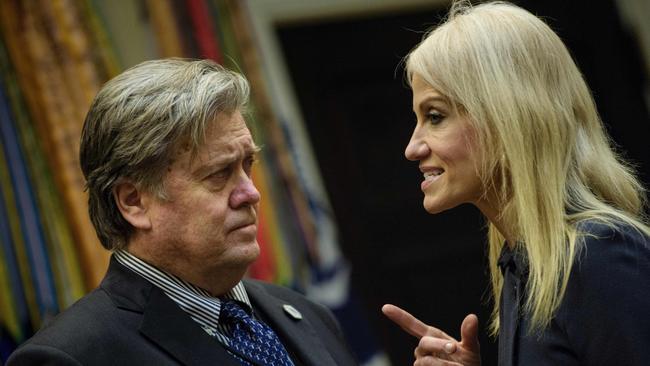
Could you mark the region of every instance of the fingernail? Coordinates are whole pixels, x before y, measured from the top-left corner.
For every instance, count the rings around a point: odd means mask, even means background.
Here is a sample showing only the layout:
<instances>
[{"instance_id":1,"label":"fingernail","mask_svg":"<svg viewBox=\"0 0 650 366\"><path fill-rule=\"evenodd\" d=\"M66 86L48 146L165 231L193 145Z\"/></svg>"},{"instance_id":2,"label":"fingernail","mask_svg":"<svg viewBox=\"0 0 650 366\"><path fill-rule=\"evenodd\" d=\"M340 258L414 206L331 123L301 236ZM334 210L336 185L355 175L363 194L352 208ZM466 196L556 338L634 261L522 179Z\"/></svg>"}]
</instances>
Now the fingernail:
<instances>
[{"instance_id":1,"label":"fingernail","mask_svg":"<svg viewBox=\"0 0 650 366\"><path fill-rule=\"evenodd\" d=\"M448 343L444 345L444 349L446 353L450 354L454 352L454 345L452 343Z\"/></svg>"}]
</instances>

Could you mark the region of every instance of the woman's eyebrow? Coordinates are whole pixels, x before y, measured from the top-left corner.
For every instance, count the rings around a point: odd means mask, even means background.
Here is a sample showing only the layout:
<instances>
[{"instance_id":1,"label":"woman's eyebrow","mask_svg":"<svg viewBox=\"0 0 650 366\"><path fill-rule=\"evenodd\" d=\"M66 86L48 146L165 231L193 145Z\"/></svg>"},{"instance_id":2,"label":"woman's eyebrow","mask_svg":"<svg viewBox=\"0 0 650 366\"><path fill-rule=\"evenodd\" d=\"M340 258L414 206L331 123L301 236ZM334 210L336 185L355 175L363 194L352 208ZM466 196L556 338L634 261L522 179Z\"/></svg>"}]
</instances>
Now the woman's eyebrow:
<instances>
[{"instance_id":1,"label":"woman's eyebrow","mask_svg":"<svg viewBox=\"0 0 650 366\"><path fill-rule=\"evenodd\" d=\"M440 102L445 104L445 107L448 106L448 100L446 97L439 95L430 95L423 98L419 101L418 102L416 106L417 108L415 109L420 109L422 108L424 104L431 102Z\"/></svg>"}]
</instances>

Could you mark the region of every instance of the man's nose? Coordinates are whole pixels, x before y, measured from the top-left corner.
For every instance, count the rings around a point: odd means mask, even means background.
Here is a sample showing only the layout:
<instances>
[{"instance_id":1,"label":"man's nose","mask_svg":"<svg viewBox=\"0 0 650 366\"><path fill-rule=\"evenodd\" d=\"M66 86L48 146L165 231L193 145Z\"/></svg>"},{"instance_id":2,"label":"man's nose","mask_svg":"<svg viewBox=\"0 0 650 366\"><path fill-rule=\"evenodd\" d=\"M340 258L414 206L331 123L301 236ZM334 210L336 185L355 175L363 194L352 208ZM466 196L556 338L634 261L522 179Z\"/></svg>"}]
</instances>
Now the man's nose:
<instances>
[{"instance_id":1,"label":"man's nose","mask_svg":"<svg viewBox=\"0 0 650 366\"><path fill-rule=\"evenodd\" d=\"M236 187L231 194L229 200L229 204L231 208L238 208L244 206L249 206L257 204L260 200L260 194L250 177L245 174L238 183Z\"/></svg>"}]
</instances>

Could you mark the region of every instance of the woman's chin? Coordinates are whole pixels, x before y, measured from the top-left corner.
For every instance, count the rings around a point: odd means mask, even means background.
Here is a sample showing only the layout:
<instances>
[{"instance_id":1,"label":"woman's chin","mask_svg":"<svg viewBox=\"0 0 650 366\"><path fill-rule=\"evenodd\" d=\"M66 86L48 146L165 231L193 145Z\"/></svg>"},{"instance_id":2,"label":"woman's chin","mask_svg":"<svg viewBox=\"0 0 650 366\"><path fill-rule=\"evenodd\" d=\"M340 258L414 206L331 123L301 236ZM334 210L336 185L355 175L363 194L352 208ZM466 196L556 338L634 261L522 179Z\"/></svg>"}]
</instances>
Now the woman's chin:
<instances>
[{"instance_id":1,"label":"woman's chin","mask_svg":"<svg viewBox=\"0 0 650 366\"><path fill-rule=\"evenodd\" d=\"M427 204L426 199L423 205L424 209L430 214L437 214L443 211L440 206L437 205Z\"/></svg>"},{"instance_id":2,"label":"woman's chin","mask_svg":"<svg viewBox=\"0 0 650 366\"><path fill-rule=\"evenodd\" d=\"M453 205L451 206L445 203L425 197L423 202L423 206L427 213L432 214L438 214L442 212L450 209L458 205Z\"/></svg>"}]
</instances>

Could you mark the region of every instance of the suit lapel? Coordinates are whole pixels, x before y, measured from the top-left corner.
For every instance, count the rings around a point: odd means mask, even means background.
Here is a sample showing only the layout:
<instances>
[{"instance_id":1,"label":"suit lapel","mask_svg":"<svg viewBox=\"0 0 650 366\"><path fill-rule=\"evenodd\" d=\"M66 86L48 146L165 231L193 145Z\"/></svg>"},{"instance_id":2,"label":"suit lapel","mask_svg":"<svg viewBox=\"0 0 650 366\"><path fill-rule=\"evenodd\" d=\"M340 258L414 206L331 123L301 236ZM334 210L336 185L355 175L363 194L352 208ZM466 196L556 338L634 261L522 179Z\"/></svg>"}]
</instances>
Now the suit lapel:
<instances>
[{"instance_id":1,"label":"suit lapel","mask_svg":"<svg viewBox=\"0 0 650 366\"><path fill-rule=\"evenodd\" d=\"M144 312L140 330L142 334L168 352L182 363L188 365L223 365L242 366L232 356L227 353L223 345L215 338L210 336L167 296L163 292L156 288L152 293L148 304Z\"/></svg>"},{"instance_id":2,"label":"suit lapel","mask_svg":"<svg viewBox=\"0 0 650 366\"><path fill-rule=\"evenodd\" d=\"M220 342L206 333L192 319L158 288L143 278L124 267L112 257L107 275L101 285L113 300L118 308L143 314L139 330L141 334L167 352L182 364L193 365L241 366L235 358L229 354ZM271 295L260 285L245 281L247 292L254 307L277 333L286 345L301 360L297 364L325 366L336 364L317 335L308 318L296 319L285 312L283 306L289 304Z\"/></svg>"},{"instance_id":3,"label":"suit lapel","mask_svg":"<svg viewBox=\"0 0 650 366\"><path fill-rule=\"evenodd\" d=\"M312 326L308 318L296 319L286 312L282 306L291 304L270 295L264 288L257 284L249 282L245 282L247 292L256 311L260 312L263 318L280 337L288 348L303 361L305 365L316 365L320 366L333 365L337 365L330 355L326 350L325 346L319 339Z\"/></svg>"},{"instance_id":4,"label":"suit lapel","mask_svg":"<svg viewBox=\"0 0 650 366\"><path fill-rule=\"evenodd\" d=\"M232 356L228 354L223 345L216 339L210 336L175 303L159 289L143 278L119 264L115 259L111 259L107 276L101 285L112 298L117 307L143 314L139 329L141 334L167 352L181 364L190 365L242 366Z\"/></svg>"},{"instance_id":5,"label":"suit lapel","mask_svg":"<svg viewBox=\"0 0 650 366\"><path fill-rule=\"evenodd\" d=\"M523 286L519 272L513 271L513 265L504 267L504 283L501 294L500 313L500 323L498 347L498 364L506 366L516 364L518 348L518 334L523 331L519 327L522 299Z\"/></svg>"}]
</instances>

